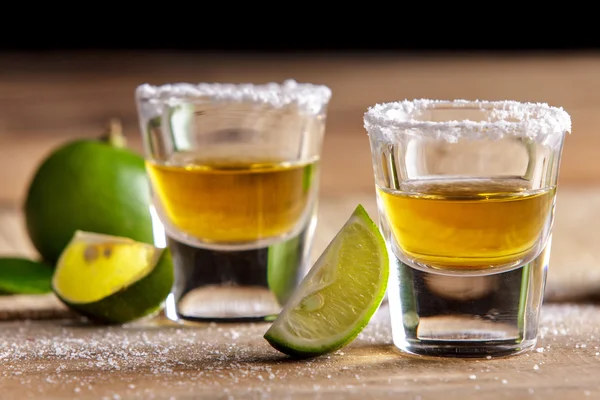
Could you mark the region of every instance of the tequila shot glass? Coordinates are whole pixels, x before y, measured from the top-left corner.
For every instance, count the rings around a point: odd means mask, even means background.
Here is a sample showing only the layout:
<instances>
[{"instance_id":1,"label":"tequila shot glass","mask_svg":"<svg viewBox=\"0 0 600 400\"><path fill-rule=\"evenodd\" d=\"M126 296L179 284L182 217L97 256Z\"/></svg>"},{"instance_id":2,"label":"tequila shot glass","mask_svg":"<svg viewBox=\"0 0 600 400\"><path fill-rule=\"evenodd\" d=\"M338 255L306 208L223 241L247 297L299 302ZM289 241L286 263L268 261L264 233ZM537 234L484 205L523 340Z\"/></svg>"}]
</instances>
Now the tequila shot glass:
<instances>
[{"instance_id":1,"label":"tequila shot glass","mask_svg":"<svg viewBox=\"0 0 600 400\"><path fill-rule=\"evenodd\" d=\"M136 99L148 174L152 191L157 243L164 243L172 253L175 270L175 283L166 303L166 317L176 321L267 321L279 312L290 294L306 273L316 220L320 157L331 90L326 86L300 83L290 80L280 84L179 83L154 86L145 83L136 89Z\"/></svg>"},{"instance_id":2,"label":"tequila shot glass","mask_svg":"<svg viewBox=\"0 0 600 400\"><path fill-rule=\"evenodd\" d=\"M508 101L422 100L380 103L369 108L364 117L364 125L370 139L380 226L390 250L391 270L388 292L394 343L399 349L412 354L458 357L481 357L516 354L530 349L535 345L550 253L559 168L564 138L571 129L571 118L563 109L543 104Z\"/></svg>"}]
</instances>

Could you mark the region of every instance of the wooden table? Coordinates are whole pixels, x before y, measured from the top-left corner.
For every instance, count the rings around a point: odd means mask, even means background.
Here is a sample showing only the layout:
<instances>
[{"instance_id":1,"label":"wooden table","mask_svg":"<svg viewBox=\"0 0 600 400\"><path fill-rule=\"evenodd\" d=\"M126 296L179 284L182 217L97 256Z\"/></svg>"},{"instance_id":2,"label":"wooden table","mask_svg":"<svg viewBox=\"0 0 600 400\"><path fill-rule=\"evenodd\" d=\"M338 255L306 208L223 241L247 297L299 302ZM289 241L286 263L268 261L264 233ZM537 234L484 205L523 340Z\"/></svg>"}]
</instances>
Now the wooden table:
<instances>
[{"instance_id":1,"label":"wooden table","mask_svg":"<svg viewBox=\"0 0 600 400\"><path fill-rule=\"evenodd\" d=\"M0 298L0 371L1 399L54 398L160 399L213 398L404 398L413 399L592 398L600 396L600 279L599 238L595 229L600 217L600 158L596 157L600 126L600 58L587 55L565 57L519 58L413 58L409 57L369 58L242 59L185 55L91 55L87 58L60 56L0 56L0 230L0 254L35 255L25 233L20 208L28 178L41 158L54 146L70 138L96 135L108 118L116 116L123 119L132 147L138 147L132 91L136 83L183 80L262 81L291 77L329 84L334 90L326 141L319 221L313 259L320 253L359 202L375 215L368 144L361 126L361 114L369 103L407 97L513 98L519 100L543 100L566 107L573 117L574 133L567 141L562 169L552 256L538 345L535 351L514 358L485 360L427 359L403 355L392 347L387 305L383 306L359 338L341 351L310 361L292 361L274 350L262 338L267 324L174 326L159 318L122 327L92 327L74 318L53 296Z\"/></svg>"}]
</instances>

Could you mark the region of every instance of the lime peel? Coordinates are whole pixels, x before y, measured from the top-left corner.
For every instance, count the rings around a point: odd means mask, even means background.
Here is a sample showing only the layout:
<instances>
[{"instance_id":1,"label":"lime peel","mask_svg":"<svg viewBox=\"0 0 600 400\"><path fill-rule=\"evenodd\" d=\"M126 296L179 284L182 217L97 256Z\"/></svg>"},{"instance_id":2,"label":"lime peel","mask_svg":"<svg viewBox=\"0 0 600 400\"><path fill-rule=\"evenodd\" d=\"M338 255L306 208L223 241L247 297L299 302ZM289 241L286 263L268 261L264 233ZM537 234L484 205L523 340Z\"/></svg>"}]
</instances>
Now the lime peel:
<instances>
[{"instance_id":1,"label":"lime peel","mask_svg":"<svg viewBox=\"0 0 600 400\"><path fill-rule=\"evenodd\" d=\"M290 299L264 336L272 347L288 355L298 357L311 357L333 352L351 343L368 324L382 302L386 290L389 273L389 259L385 242L379 230L362 206L358 205L348 220L330 243L292 295Z\"/></svg>"}]
</instances>

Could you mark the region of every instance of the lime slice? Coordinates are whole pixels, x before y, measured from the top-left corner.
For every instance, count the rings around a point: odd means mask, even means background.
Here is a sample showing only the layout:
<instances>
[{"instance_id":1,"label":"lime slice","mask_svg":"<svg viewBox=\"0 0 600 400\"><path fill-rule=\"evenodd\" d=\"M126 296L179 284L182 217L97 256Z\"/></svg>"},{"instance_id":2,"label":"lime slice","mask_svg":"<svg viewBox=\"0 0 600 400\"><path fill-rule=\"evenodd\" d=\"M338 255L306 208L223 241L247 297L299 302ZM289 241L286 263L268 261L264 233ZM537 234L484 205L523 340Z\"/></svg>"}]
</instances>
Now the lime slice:
<instances>
[{"instance_id":1,"label":"lime slice","mask_svg":"<svg viewBox=\"0 0 600 400\"><path fill-rule=\"evenodd\" d=\"M66 305L95 321L105 323L126 323L154 313L161 309L173 283L173 269L171 257L168 250L126 238L81 231L76 231L74 236L60 256L52 281L52 286L55 293Z\"/></svg>"},{"instance_id":2,"label":"lime slice","mask_svg":"<svg viewBox=\"0 0 600 400\"><path fill-rule=\"evenodd\" d=\"M20 257L4 257L0 259L0 294L42 294L51 292L51 281L54 269L49 265Z\"/></svg>"},{"instance_id":3,"label":"lime slice","mask_svg":"<svg viewBox=\"0 0 600 400\"><path fill-rule=\"evenodd\" d=\"M263 337L276 349L291 356L302 357L310 357L325 354L339 349L352 342L369 322L381 303L386 290L389 272L388 255L385 243L381 234L363 207L359 205L316 262L312 268L291 296L286 305Z\"/></svg>"}]
</instances>

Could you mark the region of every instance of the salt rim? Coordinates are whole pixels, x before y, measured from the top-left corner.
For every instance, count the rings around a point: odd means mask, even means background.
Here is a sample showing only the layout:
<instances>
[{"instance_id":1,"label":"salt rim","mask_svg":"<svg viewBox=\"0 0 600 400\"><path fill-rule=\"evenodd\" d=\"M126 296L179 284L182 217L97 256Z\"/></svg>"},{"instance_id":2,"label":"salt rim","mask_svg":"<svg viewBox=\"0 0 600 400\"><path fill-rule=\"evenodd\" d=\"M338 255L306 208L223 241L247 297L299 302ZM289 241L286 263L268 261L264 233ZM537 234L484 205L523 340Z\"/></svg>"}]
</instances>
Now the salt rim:
<instances>
[{"instance_id":1,"label":"salt rim","mask_svg":"<svg viewBox=\"0 0 600 400\"><path fill-rule=\"evenodd\" d=\"M377 104L369 108L364 115L364 126L369 135L382 136L390 140L402 133L411 133L421 136L426 136L454 143L462 138L473 139L500 139L506 135L528 138L543 142L554 141L566 132L571 133L571 117L562 107L552 107L545 103L519 102L510 100L500 101L470 100L441 100L417 99L411 101L407 100ZM424 111L437 108L478 108L487 112L487 120L475 121L470 120L432 121L415 120Z\"/></svg>"},{"instance_id":2,"label":"salt rim","mask_svg":"<svg viewBox=\"0 0 600 400\"><path fill-rule=\"evenodd\" d=\"M276 108L294 104L311 114L321 113L330 100L332 92L328 86L305 83L298 83L294 80L289 79L280 84L276 83L258 84L244 83L240 84L222 83L200 83L196 84L184 83L165 84L158 86L147 84L142 84L136 88L136 99L139 103L148 102L163 104L179 103L183 101L193 101L202 98L209 98L215 101L250 102L270 105Z\"/></svg>"}]
</instances>

